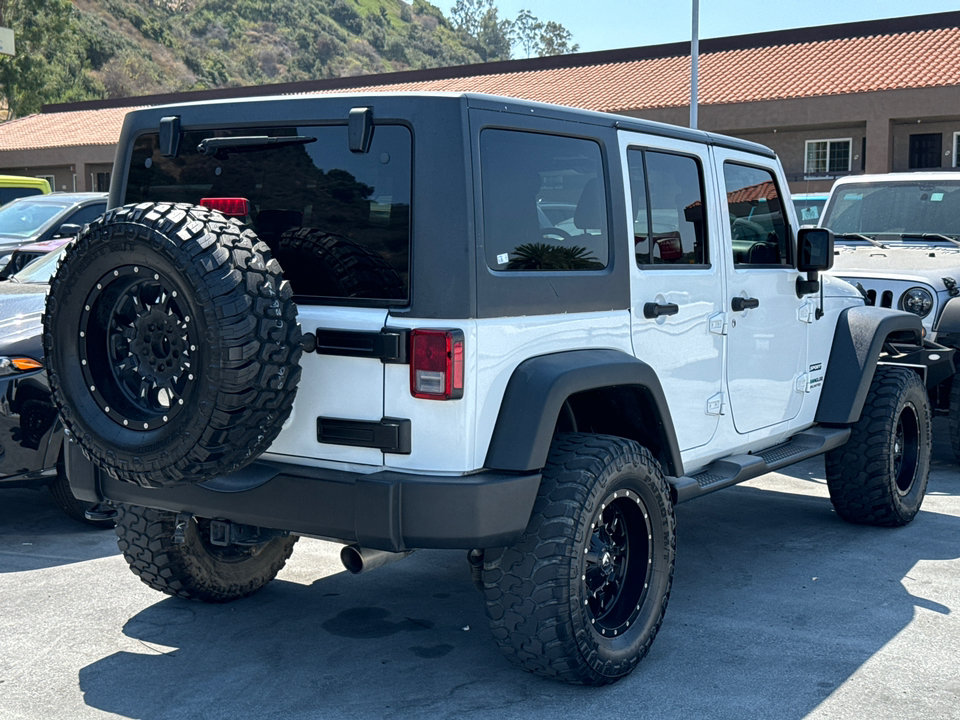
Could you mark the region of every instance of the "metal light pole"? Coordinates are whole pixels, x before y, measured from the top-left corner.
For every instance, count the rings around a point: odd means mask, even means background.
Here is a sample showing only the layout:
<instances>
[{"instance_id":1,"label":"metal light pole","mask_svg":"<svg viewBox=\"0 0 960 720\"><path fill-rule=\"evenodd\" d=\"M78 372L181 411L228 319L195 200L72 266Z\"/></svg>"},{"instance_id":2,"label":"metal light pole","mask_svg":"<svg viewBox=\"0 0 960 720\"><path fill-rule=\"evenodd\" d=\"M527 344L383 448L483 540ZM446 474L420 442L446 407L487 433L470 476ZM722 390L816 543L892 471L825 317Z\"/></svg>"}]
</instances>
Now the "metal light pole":
<instances>
[{"instance_id":1,"label":"metal light pole","mask_svg":"<svg viewBox=\"0 0 960 720\"><path fill-rule=\"evenodd\" d=\"M699 46L698 28L699 24L699 0L693 0L692 15L691 71L691 88L690 111L690 128L697 128L698 96L698 68Z\"/></svg>"}]
</instances>

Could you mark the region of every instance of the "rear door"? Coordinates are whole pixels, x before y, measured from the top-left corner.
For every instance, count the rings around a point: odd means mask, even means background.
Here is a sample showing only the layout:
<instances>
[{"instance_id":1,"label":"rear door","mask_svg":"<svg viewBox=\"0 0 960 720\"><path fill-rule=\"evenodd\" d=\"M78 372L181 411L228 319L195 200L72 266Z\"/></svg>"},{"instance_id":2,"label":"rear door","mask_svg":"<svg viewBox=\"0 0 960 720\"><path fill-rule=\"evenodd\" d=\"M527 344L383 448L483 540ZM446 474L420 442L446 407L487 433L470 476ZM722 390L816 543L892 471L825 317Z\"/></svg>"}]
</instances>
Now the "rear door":
<instances>
[{"instance_id":1,"label":"rear door","mask_svg":"<svg viewBox=\"0 0 960 720\"><path fill-rule=\"evenodd\" d=\"M715 185L708 147L699 144L622 132L620 137L625 171L625 183L630 195L630 223L635 261L631 269L632 338L635 355L655 369L667 398L681 451L702 446L711 441L725 407L722 386L724 353L723 258L719 256L720 243L707 231L720 225L716 200L705 189Z\"/></svg>"},{"instance_id":2,"label":"rear door","mask_svg":"<svg viewBox=\"0 0 960 720\"><path fill-rule=\"evenodd\" d=\"M378 124L367 152L351 152L347 125L240 127L217 130L191 130L184 119L185 130L177 157L163 157L156 132L142 135L135 141L124 202L169 201L208 205L231 215L251 229L271 248L294 292L304 333L316 333L320 352L302 355L302 377L291 417L269 452L295 463L322 460L382 466L383 454L372 431L384 417L384 367L378 341L390 309L409 304L410 217L412 136L409 129L400 125ZM320 443L321 432L326 439L337 436L337 442Z\"/></svg>"}]
</instances>

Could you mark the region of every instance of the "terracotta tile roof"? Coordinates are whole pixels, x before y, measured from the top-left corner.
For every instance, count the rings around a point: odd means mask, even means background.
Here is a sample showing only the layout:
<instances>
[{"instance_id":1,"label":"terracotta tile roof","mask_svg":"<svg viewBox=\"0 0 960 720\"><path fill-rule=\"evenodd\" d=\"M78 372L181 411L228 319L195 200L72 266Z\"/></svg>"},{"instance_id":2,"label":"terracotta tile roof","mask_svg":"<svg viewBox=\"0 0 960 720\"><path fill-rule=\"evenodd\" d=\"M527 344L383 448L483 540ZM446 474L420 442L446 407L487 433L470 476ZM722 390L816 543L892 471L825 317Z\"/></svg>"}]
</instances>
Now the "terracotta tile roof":
<instances>
[{"instance_id":1,"label":"terracotta tile roof","mask_svg":"<svg viewBox=\"0 0 960 720\"><path fill-rule=\"evenodd\" d=\"M824 40L811 36L821 27L774 33L778 42L752 43L760 35L704 41L700 46L717 48L701 54L699 100L702 105L725 104L914 88L960 85L960 12L888 21L881 29L877 22L827 28L836 30ZM685 106L689 103L689 57L683 52L690 44L678 43L644 52L645 48L503 63L505 72L496 72L500 65L470 66L462 71L479 73L455 77L457 68L391 74L384 84L376 84L377 76L262 88L264 93L371 91L468 91L495 94L611 112ZM123 115L130 107L44 113L0 124L0 150L116 144ZM893 30L908 20L923 20L922 26L906 31ZM186 93L176 98L156 98L157 103L190 99ZM854 30L879 28L884 31L858 35ZM237 92L248 96L259 90L247 88ZM838 37L836 32L850 28L850 36ZM137 98L140 105L153 102L155 98ZM950 22L938 27L938 19Z\"/></svg>"},{"instance_id":2,"label":"terracotta tile roof","mask_svg":"<svg viewBox=\"0 0 960 720\"><path fill-rule=\"evenodd\" d=\"M0 150L27 150L58 147L101 145L113 145L117 143L124 115L134 107L37 114L16 119L0 124Z\"/></svg>"},{"instance_id":3,"label":"terracotta tile roof","mask_svg":"<svg viewBox=\"0 0 960 720\"><path fill-rule=\"evenodd\" d=\"M960 84L960 27L948 27L935 30L764 47L701 54L699 64L699 102L704 105L736 103ZM364 90L468 90L555 103L611 112L685 106L689 103L689 56L677 56L614 63L365 87Z\"/></svg>"}]
</instances>

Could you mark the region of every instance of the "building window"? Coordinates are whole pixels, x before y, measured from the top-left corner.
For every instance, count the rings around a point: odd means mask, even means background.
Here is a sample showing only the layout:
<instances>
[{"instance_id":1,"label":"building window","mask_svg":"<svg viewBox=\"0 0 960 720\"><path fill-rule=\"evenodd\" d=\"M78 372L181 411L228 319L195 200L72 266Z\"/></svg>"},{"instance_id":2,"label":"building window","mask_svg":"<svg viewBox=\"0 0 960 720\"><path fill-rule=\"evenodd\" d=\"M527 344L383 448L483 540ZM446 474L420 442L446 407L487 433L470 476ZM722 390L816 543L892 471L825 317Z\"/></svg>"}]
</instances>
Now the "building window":
<instances>
[{"instance_id":1,"label":"building window","mask_svg":"<svg viewBox=\"0 0 960 720\"><path fill-rule=\"evenodd\" d=\"M109 191L110 177L110 172L95 172L94 187L94 191L101 192L105 192Z\"/></svg>"},{"instance_id":2,"label":"building window","mask_svg":"<svg viewBox=\"0 0 960 720\"><path fill-rule=\"evenodd\" d=\"M46 180L50 186L52 191L57 191L58 189L56 185L56 179L54 175L37 175L38 178Z\"/></svg>"},{"instance_id":3,"label":"building window","mask_svg":"<svg viewBox=\"0 0 960 720\"><path fill-rule=\"evenodd\" d=\"M821 174L850 172L852 138L842 139L816 140L807 141L805 145L805 174Z\"/></svg>"},{"instance_id":4,"label":"building window","mask_svg":"<svg viewBox=\"0 0 960 720\"><path fill-rule=\"evenodd\" d=\"M942 133L926 133L924 134L913 134L909 136L909 169L929 169L941 167L942 143Z\"/></svg>"}]
</instances>

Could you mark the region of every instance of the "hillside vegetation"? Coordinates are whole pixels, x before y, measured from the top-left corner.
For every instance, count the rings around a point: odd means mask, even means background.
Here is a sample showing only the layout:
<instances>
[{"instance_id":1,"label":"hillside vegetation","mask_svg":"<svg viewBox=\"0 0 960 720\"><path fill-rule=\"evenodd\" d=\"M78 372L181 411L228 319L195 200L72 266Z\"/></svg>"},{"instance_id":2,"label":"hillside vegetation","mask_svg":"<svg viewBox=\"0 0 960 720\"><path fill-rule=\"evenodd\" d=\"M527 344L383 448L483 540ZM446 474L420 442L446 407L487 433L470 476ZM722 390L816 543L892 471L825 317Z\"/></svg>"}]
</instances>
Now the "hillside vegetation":
<instances>
[{"instance_id":1,"label":"hillside vegetation","mask_svg":"<svg viewBox=\"0 0 960 720\"><path fill-rule=\"evenodd\" d=\"M38 111L43 104L180 91L310 80L510 59L513 47L538 55L576 51L568 31L554 22L542 23L525 10L514 20L500 18L493 0L456 0L448 16L425 0L249 0L0 0L0 25L15 29L17 57L0 56L0 92L13 118Z\"/></svg>"}]
</instances>

